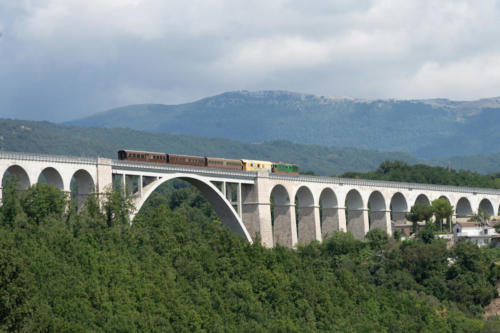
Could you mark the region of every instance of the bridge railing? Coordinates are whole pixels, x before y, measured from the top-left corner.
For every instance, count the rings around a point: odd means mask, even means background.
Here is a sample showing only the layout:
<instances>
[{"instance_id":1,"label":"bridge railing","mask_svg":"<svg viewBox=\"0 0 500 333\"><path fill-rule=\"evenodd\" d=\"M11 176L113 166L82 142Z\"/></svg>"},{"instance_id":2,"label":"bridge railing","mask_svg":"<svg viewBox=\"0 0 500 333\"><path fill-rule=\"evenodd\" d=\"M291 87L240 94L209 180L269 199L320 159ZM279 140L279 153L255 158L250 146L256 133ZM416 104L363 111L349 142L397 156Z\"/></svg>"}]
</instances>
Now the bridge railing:
<instances>
[{"instance_id":1,"label":"bridge railing","mask_svg":"<svg viewBox=\"0 0 500 333\"><path fill-rule=\"evenodd\" d=\"M279 174L270 174L270 178L277 179L281 179L291 181L298 181L322 183L341 185L364 186L381 187L403 189L422 190L435 191L468 193L476 193L492 195L500 195L500 190L483 188L442 185L400 182L358 179L334 177L314 176L301 175L297 176Z\"/></svg>"},{"instance_id":2,"label":"bridge railing","mask_svg":"<svg viewBox=\"0 0 500 333\"><path fill-rule=\"evenodd\" d=\"M10 159L17 160L34 161L53 162L72 163L93 164L97 164L97 158L85 157L80 157L60 155L54 155L34 153L20 153L16 152L0 151L0 159Z\"/></svg>"}]
</instances>

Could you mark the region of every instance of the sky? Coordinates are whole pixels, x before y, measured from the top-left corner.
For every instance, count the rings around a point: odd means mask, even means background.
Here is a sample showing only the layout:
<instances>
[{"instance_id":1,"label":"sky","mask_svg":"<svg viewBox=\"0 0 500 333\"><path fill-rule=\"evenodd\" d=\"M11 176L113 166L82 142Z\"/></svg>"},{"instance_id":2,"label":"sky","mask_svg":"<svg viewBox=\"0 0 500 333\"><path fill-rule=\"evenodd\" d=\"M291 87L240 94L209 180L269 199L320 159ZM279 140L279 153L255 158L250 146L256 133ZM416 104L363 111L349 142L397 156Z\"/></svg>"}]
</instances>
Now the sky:
<instances>
[{"instance_id":1,"label":"sky","mask_svg":"<svg viewBox=\"0 0 500 333\"><path fill-rule=\"evenodd\" d=\"M307 1L291 0L199 0L0 0L0 118L43 120L59 122L75 119L122 105L146 103L179 104L228 91L241 90L284 90L336 97L417 99L424 98L443 98L466 100L500 96L500 0L311 0Z\"/></svg>"}]
</instances>

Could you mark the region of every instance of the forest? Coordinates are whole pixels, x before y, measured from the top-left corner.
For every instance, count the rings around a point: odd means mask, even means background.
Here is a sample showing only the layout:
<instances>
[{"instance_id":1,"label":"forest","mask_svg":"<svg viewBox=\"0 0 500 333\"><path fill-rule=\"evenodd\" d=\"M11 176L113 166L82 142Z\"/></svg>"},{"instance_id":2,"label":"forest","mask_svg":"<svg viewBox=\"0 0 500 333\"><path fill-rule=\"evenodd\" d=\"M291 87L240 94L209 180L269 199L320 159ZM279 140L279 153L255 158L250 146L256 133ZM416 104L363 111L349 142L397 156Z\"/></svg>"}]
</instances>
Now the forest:
<instances>
[{"instance_id":1,"label":"forest","mask_svg":"<svg viewBox=\"0 0 500 333\"><path fill-rule=\"evenodd\" d=\"M59 332L189 332L305 332L324 331L355 332L499 332L499 318L483 319L484 308L495 297L500 271L495 263L500 253L480 249L468 243L459 243L449 250L439 239L397 241L380 230L372 230L363 241L354 239L350 233L338 232L320 244L316 242L293 249L278 246L272 249L262 247L258 240L250 244L224 227L208 204L196 189L178 181L170 181L154 193L131 224L127 216L131 208L130 199L115 191L100 197L90 196L82 209L77 210L74 201L54 187L41 183L24 192L17 192L15 183L5 183L0 214L0 331Z\"/></svg>"},{"instance_id":2,"label":"forest","mask_svg":"<svg viewBox=\"0 0 500 333\"><path fill-rule=\"evenodd\" d=\"M376 170L367 172L348 172L343 174L342 177L351 178L378 180L394 181L416 183L433 184L472 187L489 188L500 189L500 173L493 173L485 175L466 170L457 170L436 166L430 166L422 164L410 165L404 162L396 160L394 161L386 160L380 164Z\"/></svg>"}]
</instances>

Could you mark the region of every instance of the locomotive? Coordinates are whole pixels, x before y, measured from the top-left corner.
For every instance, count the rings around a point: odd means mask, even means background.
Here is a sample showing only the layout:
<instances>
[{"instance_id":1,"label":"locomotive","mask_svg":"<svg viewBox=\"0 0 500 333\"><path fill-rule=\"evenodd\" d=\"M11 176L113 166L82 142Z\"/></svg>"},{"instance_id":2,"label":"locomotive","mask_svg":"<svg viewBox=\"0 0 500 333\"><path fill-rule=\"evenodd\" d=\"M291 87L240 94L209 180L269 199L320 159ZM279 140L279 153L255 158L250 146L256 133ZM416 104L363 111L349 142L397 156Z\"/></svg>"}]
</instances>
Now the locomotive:
<instances>
[{"instance_id":1,"label":"locomotive","mask_svg":"<svg viewBox=\"0 0 500 333\"><path fill-rule=\"evenodd\" d=\"M297 165L289 163L277 163L268 161L250 160L243 159L241 160L220 158L170 154L157 152L152 152L129 150L120 150L118 153L118 159L131 161L152 163L169 164L225 169L252 171L266 171L281 174L290 174L299 175L299 169Z\"/></svg>"}]
</instances>

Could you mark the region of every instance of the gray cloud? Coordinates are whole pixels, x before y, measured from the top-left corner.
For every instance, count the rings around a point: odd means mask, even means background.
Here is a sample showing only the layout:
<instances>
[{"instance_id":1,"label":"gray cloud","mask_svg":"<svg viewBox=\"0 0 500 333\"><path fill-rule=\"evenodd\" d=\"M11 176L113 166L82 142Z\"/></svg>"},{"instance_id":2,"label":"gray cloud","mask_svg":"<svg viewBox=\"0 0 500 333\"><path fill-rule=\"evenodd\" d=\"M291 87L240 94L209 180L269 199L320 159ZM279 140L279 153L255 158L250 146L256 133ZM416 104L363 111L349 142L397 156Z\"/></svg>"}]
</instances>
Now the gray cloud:
<instances>
[{"instance_id":1,"label":"gray cloud","mask_svg":"<svg viewBox=\"0 0 500 333\"><path fill-rule=\"evenodd\" d=\"M251 90L278 89L329 95L368 98L417 98L444 97L456 99L471 99L500 95L500 7L498 1L419 0L327 1L239 1L85 0L27 0L1 2L0 11L0 117L64 121L113 107L135 103L180 103L229 90L247 89Z\"/></svg>"}]
</instances>

